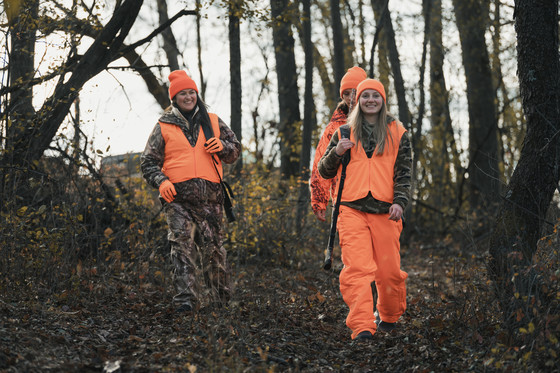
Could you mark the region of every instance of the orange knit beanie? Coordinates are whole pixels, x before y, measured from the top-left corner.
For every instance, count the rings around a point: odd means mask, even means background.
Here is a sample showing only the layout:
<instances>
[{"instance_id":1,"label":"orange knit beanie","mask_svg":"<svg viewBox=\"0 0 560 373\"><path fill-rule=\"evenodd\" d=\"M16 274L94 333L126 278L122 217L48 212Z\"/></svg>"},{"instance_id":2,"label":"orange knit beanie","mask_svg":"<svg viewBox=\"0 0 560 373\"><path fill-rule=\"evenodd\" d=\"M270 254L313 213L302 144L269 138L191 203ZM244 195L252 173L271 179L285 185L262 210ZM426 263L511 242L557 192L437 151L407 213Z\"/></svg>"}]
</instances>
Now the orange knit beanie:
<instances>
[{"instance_id":1,"label":"orange knit beanie","mask_svg":"<svg viewBox=\"0 0 560 373\"><path fill-rule=\"evenodd\" d=\"M169 96L171 100L179 92L186 89L194 89L198 94L198 89L195 82L189 77L185 71L181 70L175 70L170 73L168 77L170 82L169 87Z\"/></svg>"},{"instance_id":2,"label":"orange knit beanie","mask_svg":"<svg viewBox=\"0 0 560 373\"><path fill-rule=\"evenodd\" d=\"M373 79L366 79L359 83L357 90L356 99L357 101L363 91L367 89L372 89L380 93L382 97L384 102L386 102L386 95L385 90L383 85L380 81Z\"/></svg>"},{"instance_id":3,"label":"orange knit beanie","mask_svg":"<svg viewBox=\"0 0 560 373\"><path fill-rule=\"evenodd\" d=\"M356 88L360 82L367 78L366 72L362 68L355 66L348 70L341 80L340 85L340 97L342 98L344 91L348 89L356 89Z\"/></svg>"}]
</instances>

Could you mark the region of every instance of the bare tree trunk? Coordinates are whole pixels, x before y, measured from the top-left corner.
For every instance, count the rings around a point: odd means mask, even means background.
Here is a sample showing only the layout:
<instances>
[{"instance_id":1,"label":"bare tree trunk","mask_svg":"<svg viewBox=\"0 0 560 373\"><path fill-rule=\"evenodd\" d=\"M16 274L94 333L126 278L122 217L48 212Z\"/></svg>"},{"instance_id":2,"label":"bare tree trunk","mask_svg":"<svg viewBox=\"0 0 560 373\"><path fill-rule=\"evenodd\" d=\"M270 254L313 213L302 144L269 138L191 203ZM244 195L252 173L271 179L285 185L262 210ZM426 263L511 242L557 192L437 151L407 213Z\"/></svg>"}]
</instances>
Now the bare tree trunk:
<instances>
[{"instance_id":1,"label":"bare tree trunk","mask_svg":"<svg viewBox=\"0 0 560 373\"><path fill-rule=\"evenodd\" d=\"M17 123L20 130L11 138L13 147L11 151L5 153L0 161L0 166L13 163L19 166L30 166L40 158L49 145L67 114L81 87L91 78L107 67L110 62L118 56L123 42L136 18L143 1L136 0L125 0L115 11L112 18L103 29L90 47L76 64L69 77L61 76L52 96L46 100L40 110L32 115L31 119L26 122L30 124L26 126L19 122ZM10 100L10 105L19 108L21 104L19 98L12 96ZM10 65L14 64L13 68L19 68L16 61L11 60ZM29 75L26 79L32 79Z\"/></svg>"},{"instance_id":2,"label":"bare tree trunk","mask_svg":"<svg viewBox=\"0 0 560 373\"><path fill-rule=\"evenodd\" d=\"M354 55L356 51L355 40L356 36L356 32L359 28L354 12L351 5L347 0L343 0L345 6L341 7L341 19L345 19L348 17L350 18L350 22L342 23L343 36L344 44L344 62L345 70L346 72L346 67L355 66ZM362 43L363 46L363 40Z\"/></svg>"},{"instance_id":3,"label":"bare tree trunk","mask_svg":"<svg viewBox=\"0 0 560 373\"><path fill-rule=\"evenodd\" d=\"M425 76L428 44L430 39L431 29L431 24L432 0L423 0L424 32L420 70L420 77L418 85L420 90L420 101L418 107L418 114L411 138L412 143L413 157L412 180L416 185L417 170L419 162L420 149L420 145L422 138L423 118L424 120L426 102L425 97Z\"/></svg>"},{"instance_id":4,"label":"bare tree trunk","mask_svg":"<svg viewBox=\"0 0 560 373\"><path fill-rule=\"evenodd\" d=\"M231 121L230 125L238 140L242 142L242 90L241 67L240 27L240 19L242 8L242 0L229 1L229 35L230 57L230 79ZM235 172L241 171L243 163L242 152L235 164Z\"/></svg>"},{"instance_id":5,"label":"bare tree trunk","mask_svg":"<svg viewBox=\"0 0 560 373\"><path fill-rule=\"evenodd\" d=\"M412 133L411 140L413 161L412 164L412 195L415 195L418 185L418 166L420 165L421 153L422 131L426 105L426 92L424 88L425 84L425 74L427 62L427 50L431 31L430 27L431 11L431 6L432 0L423 0L424 34L421 61L419 75L420 76L418 85L420 92L420 101L418 105L418 116L413 127L411 123ZM404 212L409 218L408 222L413 223L407 226L411 226L414 231L416 224L416 214L410 214L413 208L413 204L409 204ZM410 230L410 228L404 230L405 237Z\"/></svg>"},{"instance_id":6,"label":"bare tree trunk","mask_svg":"<svg viewBox=\"0 0 560 373\"><path fill-rule=\"evenodd\" d=\"M451 121L448 103L448 92L446 88L445 77L443 71L444 58L442 34L441 0L431 0L430 35L430 99L432 130L432 153L434 156L431 163L432 173L432 190L434 194L434 198L431 202L436 206L448 206L450 201L450 196L448 194L451 189L451 165L450 146L454 137L453 132L449 133L448 128L452 130ZM442 215L437 215L437 226L443 226Z\"/></svg>"},{"instance_id":7,"label":"bare tree trunk","mask_svg":"<svg viewBox=\"0 0 560 373\"><path fill-rule=\"evenodd\" d=\"M386 4L380 2L375 0L372 0L372 6L382 25L384 38L386 43L394 84L399 110L399 120L403 123L405 127L409 127L411 119L406 98L405 89L400 64L400 60L395 38L395 34L392 23L388 6L388 0Z\"/></svg>"},{"instance_id":8,"label":"bare tree trunk","mask_svg":"<svg viewBox=\"0 0 560 373\"><path fill-rule=\"evenodd\" d=\"M199 88L201 97L204 101L204 99L206 88L206 82L204 78L202 63L202 56L201 37L200 26L201 22L200 11L201 3L200 5L200 0L196 0L196 4L197 12L196 16L197 44L197 49L198 65L200 80L200 84Z\"/></svg>"},{"instance_id":9,"label":"bare tree trunk","mask_svg":"<svg viewBox=\"0 0 560 373\"><path fill-rule=\"evenodd\" d=\"M325 98L327 107L331 108L335 106L338 100L338 96L333 97L332 91L333 93L335 91L334 84L332 80L332 74L329 70L326 62L324 57L323 57L315 44L313 44L313 54L315 67L319 74L321 81L321 85ZM302 46L304 43L302 37L303 33L303 29L302 22L297 18L294 23L298 31L298 35L300 35Z\"/></svg>"},{"instance_id":10,"label":"bare tree trunk","mask_svg":"<svg viewBox=\"0 0 560 373\"><path fill-rule=\"evenodd\" d=\"M33 85L27 83L33 79L35 70L34 62L36 34L35 20L38 14L39 0L26 0L21 3L19 8L12 9L13 13L8 12L9 18L8 20L12 47L10 53L10 60L8 65L9 85L13 87L6 110L9 117L6 128L6 152L3 160L7 161L9 156L14 163L19 163L19 158L15 150L21 146L21 142L26 136L26 129L32 127L32 119L35 114L35 110L32 104L33 92Z\"/></svg>"},{"instance_id":11,"label":"bare tree trunk","mask_svg":"<svg viewBox=\"0 0 560 373\"><path fill-rule=\"evenodd\" d=\"M322 84L323 91L325 95L326 101L326 106L330 108L336 107L335 106L339 96L333 97L332 93L334 90L334 83L331 79L331 74L329 72L325 58L321 54L316 45L313 45L314 55L314 62L320 76Z\"/></svg>"},{"instance_id":12,"label":"bare tree trunk","mask_svg":"<svg viewBox=\"0 0 560 373\"><path fill-rule=\"evenodd\" d=\"M163 44L163 48L167 58L169 65L171 71L178 70L180 69L179 62L179 54L176 40L173 33L171 28L166 28L162 33ZM157 6L159 18L160 25L165 23L169 21L168 13L167 0L157 0Z\"/></svg>"},{"instance_id":13,"label":"bare tree trunk","mask_svg":"<svg viewBox=\"0 0 560 373\"><path fill-rule=\"evenodd\" d=\"M469 180L471 208L477 210L484 206L488 207L495 202L495 196L499 194L500 186L498 162L497 133L496 96L492 82L492 78L487 47L485 43L485 35L484 18L479 0L453 0L457 24L461 40L463 63L466 77L469 119Z\"/></svg>"},{"instance_id":14,"label":"bare tree trunk","mask_svg":"<svg viewBox=\"0 0 560 373\"><path fill-rule=\"evenodd\" d=\"M384 2L383 6L377 15L376 26L374 37L370 53L369 68L369 77L374 79L375 75L375 50L379 42L381 33L384 26L383 20L388 12L388 0ZM371 3L374 10L376 9L375 0L372 0Z\"/></svg>"},{"instance_id":15,"label":"bare tree trunk","mask_svg":"<svg viewBox=\"0 0 560 373\"><path fill-rule=\"evenodd\" d=\"M364 24L363 7L363 0L359 0L358 7L359 5L359 14L358 27L360 34L360 47L362 59L359 63L361 66L365 66L366 62L365 38Z\"/></svg>"},{"instance_id":16,"label":"bare tree trunk","mask_svg":"<svg viewBox=\"0 0 560 373\"><path fill-rule=\"evenodd\" d=\"M344 39L340 14L340 0L330 0L330 7L332 24L333 40L333 45L334 49L333 52L334 82L334 89L335 87L334 97L339 97L340 82L345 72L345 56Z\"/></svg>"},{"instance_id":17,"label":"bare tree trunk","mask_svg":"<svg viewBox=\"0 0 560 373\"><path fill-rule=\"evenodd\" d=\"M492 0L494 5L493 9L492 26L492 52L490 55L498 101L498 121L501 136L498 137L498 144L500 151L500 161L503 165L505 180L509 180L513 172L514 166L517 161L516 153L522 146L523 136L519 136L519 132L524 132L525 128L517 126L517 118L522 117L521 111L518 107L517 102L518 98L512 95L504 81L503 70L504 68L500 56L503 46L504 41L502 38L501 23L503 22L501 10L504 6L500 0Z\"/></svg>"},{"instance_id":18,"label":"bare tree trunk","mask_svg":"<svg viewBox=\"0 0 560 373\"><path fill-rule=\"evenodd\" d=\"M300 169L301 181L298 202L298 213L297 222L301 222L309 205L309 188L308 184L311 153L311 137L316 125L315 116L315 110L313 98L313 46L311 37L310 0L302 0L303 10L302 14L303 24L303 47L305 55L305 82L303 130L300 163ZM297 224L298 228L302 227L302 224Z\"/></svg>"},{"instance_id":19,"label":"bare tree trunk","mask_svg":"<svg viewBox=\"0 0 560 373\"><path fill-rule=\"evenodd\" d=\"M298 140L301 133L299 127L301 123L299 107L299 98L297 82L297 71L294 52L294 39L291 30L291 23L287 19L293 17L293 10L289 7L290 0L271 0L271 13L273 21L273 39L276 61L276 68L278 84L279 112L280 122L278 127L281 158L280 165L282 175L286 178L297 176L299 167Z\"/></svg>"},{"instance_id":20,"label":"bare tree trunk","mask_svg":"<svg viewBox=\"0 0 560 373\"><path fill-rule=\"evenodd\" d=\"M538 276L531 271L532 261L550 203L560 180L560 63L558 57L558 21L558 0L515 0L515 26L517 35L518 71L523 107L527 123L527 132L519 161L508 185L498 212L497 222L491 238L489 270L496 287L496 294L500 302L507 324L513 328L519 325L512 312L522 307L522 311L525 316L520 322L527 324L526 317L539 316L532 307L547 307L546 303L540 298L541 288L538 284Z\"/></svg>"}]
</instances>

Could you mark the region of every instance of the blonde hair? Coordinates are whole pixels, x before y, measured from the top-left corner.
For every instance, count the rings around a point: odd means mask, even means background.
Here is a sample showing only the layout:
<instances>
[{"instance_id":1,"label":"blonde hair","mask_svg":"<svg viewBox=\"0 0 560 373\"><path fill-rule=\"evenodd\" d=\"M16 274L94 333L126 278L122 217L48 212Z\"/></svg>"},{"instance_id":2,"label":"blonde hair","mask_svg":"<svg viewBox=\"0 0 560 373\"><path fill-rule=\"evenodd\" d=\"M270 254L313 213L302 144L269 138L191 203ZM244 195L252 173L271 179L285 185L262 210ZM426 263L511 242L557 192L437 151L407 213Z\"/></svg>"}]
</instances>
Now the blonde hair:
<instances>
[{"instance_id":1,"label":"blonde hair","mask_svg":"<svg viewBox=\"0 0 560 373\"><path fill-rule=\"evenodd\" d=\"M387 110L385 101L383 101L381 109L379 113L378 120L374 127L373 133L374 139L377 144L375 154L380 155L382 154L388 137L392 143L393 139L388 129L388 124L394 120L392 115ZM360 107L358 97L357 102L348 117L347 123L353 131L356 142L356 145L362 141L362 127L364 119L364 115Z\"/></svg>"}]
</instances>

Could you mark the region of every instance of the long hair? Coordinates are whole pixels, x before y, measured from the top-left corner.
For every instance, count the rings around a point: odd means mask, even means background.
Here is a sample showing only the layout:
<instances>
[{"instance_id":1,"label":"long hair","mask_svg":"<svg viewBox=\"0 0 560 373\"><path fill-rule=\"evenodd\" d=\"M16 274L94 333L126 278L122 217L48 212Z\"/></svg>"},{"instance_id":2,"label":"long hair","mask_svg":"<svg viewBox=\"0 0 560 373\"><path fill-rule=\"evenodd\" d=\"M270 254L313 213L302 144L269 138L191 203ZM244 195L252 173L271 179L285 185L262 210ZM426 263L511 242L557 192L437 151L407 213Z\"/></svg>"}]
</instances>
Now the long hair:
<instances>
[{"instance_id":1,"label":"long hair","mask_svg":"<svg viewBox=\"0 0 560 373\"><path fill-rule=\"evenodd\" d=\"M210 118L208 114L207 107L206 103L202 100L198 93L197 94L197 105L199 109L200 121L201 126L205 126L208 128L212 128Z\"/></svg>"},{"instance_id":2,"label":"long hair","mask_svg":"<svg viewBox=\"0 0 560 373\"><path fill-rule=\"evenodd\" d=\"M380 155L382 154L388 138L393 141L392 137L388 129L388 124L393 121L393 117L387 110L385 101L384 100L378 117L378 121L374 127L373 133L374 139L377 144L375 154ZM353 131L356 142L356 145L362 141L362 128L364 117L361 107L359 103L359 98L357 98L357 102L354 107L347 120L347 123Z\"/></svg>"}]
</instances>

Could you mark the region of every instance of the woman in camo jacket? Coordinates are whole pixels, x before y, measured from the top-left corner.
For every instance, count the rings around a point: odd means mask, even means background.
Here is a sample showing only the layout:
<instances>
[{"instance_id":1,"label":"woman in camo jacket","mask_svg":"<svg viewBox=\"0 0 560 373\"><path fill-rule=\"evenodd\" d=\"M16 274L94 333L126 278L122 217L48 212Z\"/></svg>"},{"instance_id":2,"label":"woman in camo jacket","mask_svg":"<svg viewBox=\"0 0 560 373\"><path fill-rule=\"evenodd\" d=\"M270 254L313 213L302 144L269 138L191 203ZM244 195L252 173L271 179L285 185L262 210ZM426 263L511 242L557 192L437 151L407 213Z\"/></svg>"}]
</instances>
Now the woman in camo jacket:
<instances>
[{"instance_id":1,"label":"woman in camo jacket","mask_svg":"<svg viewBox=\"0 0 560 373\"><path fill-rule=\"evenodd\" d=\"M222 176L222 162L231 164L239 157L241 146L235 135L217 115L207 112L206 107L199 95L196 83L183 70L175 70L169 76L169 94L172 104L165 111L153 129L141 158L141 169L144 177L149 184L159 189L160 197L168 225L168 236L171 246L170 256L173 264L173 277L176 293L173 299L177 312L187 312L199 307L207 301L223 304L229 300L231 293L230 277L223 240L223 205L224 197L220 180ZM203 131L204 127L213 129L213 137L206 138Z\"/></svg>"}]
</instances>

